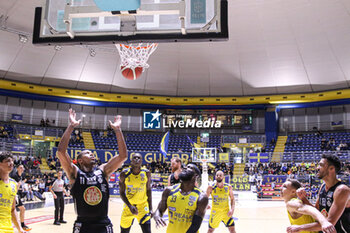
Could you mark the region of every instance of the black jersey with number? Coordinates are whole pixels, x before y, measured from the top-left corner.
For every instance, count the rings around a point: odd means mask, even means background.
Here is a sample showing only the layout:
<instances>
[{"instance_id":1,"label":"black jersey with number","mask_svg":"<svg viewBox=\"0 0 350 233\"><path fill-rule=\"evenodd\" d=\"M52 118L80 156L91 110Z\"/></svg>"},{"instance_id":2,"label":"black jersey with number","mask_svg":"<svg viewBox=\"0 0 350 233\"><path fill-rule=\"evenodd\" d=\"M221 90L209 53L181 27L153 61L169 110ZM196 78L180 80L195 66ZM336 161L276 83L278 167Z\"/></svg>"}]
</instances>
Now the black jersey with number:
<instances>
[{"instance_id":1,"label":"black jersey with number","mask_svg":"<svg viewBox=\"0 0 350 233\"><path fill-rule=\"evenodd\" d=\"M108 187L108 183L106 179L102 170L98 168L94 168L91 172L85 172L79 169L78 168L77 177L71 191L73 197L75 202L75 206L79 221L84 222L97 222L103 220L107 218L108 211L109 191Z\"/></svg>"},{"instance_id":2,"label":"black jersey with number","mask_svg":"<svg viewBox=\"0 0 350 233\"><path fill-rule=\"evenodd\" d=\"M180 183L180 179L176 179L175 177L175 173L172 173L170 176L170 185L172 186L178 183Z\"/></svg>"},{"instance_id":3,"label":"black jersey with number","mask_svg":"<svg viewBox=\"0 0 350 233\"><path fill-rule=\"evenodd\" d=\"M322 186L319 195L319 209L324 216L328 218L329 211L333 203L334 199L333 200L334 193L337 187L343 183L339 182L333 186L327 191L325 189L326 184ZM344 212L343 212L335 226L337 233L350 233L350 208L345 208Z\"/></svg>"}]
</instances>

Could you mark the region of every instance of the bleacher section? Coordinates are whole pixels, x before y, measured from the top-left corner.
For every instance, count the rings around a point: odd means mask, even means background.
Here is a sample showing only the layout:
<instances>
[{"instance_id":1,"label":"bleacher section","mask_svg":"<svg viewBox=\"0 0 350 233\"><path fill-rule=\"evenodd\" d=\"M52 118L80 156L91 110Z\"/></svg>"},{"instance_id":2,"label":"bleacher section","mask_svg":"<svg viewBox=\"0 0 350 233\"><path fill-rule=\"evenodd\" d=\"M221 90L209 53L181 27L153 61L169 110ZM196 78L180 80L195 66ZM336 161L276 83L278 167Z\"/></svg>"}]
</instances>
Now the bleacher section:
<instances>
[{"instance_id":1,"label":"bleacher section","mask_svg":"<svg viewBox=\"0 0 350 233\"><path fill-rule=\"evenodd\" d=\"M283 200L281 196L281 191L282 183L280 183L276 184L274 188L271 187L271 183L266 183L268 184L261 185L262 191L262 195L261 199L257 199L260 200L279 200L277 201Z\"/></svg>"},{"instance_id":2,"label":"bleacher section","mask_svg":"<svg viewBox=\"0 0 350 233\"><path fill-rule=\"evenodd\" d=\"M336 153L341 160L345 160L349 158L349 154L348 149L344 151L342 150L337 151L336 149L341 142L346 144L350 142L350 132L326 132L321 135L318 135L314 133L300 134L289 134L286 142L285 151L283 155L282 161L293 161L297 162L304 161L315 161L319 160L323 152ZM327 148L322 147L322 140L326 143L332 138L336 142Z\"/></svg>"},{"instance_id":3,"label":"bleacher section","mask_svg":"<svg viewBox=\"0 0 350 233\"><path fill-rule=\"evenodd\" d=\"M133 151L140 151L159 152L160 144L164 133L124 133L125 138L128 150ZM192 153L192 147L186 135L176 134L170 134L169 140L169 144L168 149L169 153ZM117 143L116 138L114 134L109 132L93 131L92 134L92 138L95 145L96 149L108 149L117 150ZM207 144L206 147L211 147L220 148L221 138L219 135L211 135ZM188 135L193 142L197 143L197 135Z\"/></svg>"}]
</instances>

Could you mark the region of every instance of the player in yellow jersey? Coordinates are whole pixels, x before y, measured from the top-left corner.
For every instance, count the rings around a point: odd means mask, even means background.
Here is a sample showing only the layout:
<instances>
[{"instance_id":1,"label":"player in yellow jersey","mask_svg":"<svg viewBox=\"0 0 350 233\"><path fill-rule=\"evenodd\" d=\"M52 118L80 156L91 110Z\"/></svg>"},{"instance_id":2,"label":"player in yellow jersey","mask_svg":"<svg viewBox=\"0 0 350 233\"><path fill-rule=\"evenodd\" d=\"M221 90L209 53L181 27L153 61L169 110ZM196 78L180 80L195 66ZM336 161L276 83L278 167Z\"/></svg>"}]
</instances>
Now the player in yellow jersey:
<instances>
[{"instance_id":1,"label":"player in yellow jersey","mask_svg":"<svg viewBox=\"0 0 350 233\"><path fill-rule=\"evenodd\" d=\"M150 233L151 229L150 220L152 216L152 201L151 178L151 173L146 169L141 169L142 163L142 158L141 154L137 153L132 156L130 165L131 167L122 171L120 175L119 181L120 189L120 194L121 198L125 204L123 210L121 218L121 233L128 233L135 218L137 219L142 229L143 233Z\"/></svg>"},{"instance_id":2,"label":"player in yellow jersey","mask_svg":"<svg viewBox=\"0 0 350 233\"><path fill-rule=\"evenodd\" d=\"M14 232L12 224L13 223L19 232L23 233L25 232L20 225L19 221L15 207L15 200L17 192L17 184L14 180L9 177L9 174L12 170L14 165L12 155L7 152L0 152L0 233L12 233Z\"/></svg>"},{"instance_id":3,"label":"player in yellow jersey","mask_svg":"<svg viewBox=\"0 0 350 233\"><path fill-rule=\"evenodd\" d=\"M167 225L162 217L167 208L168 209L169 219L169 223L166 233L194 233L198 232L205 214L208 203L208 197L198 189L195 185L197 179L201 173L195 164L188 164L179 175L181 183L174 186L168 187L163 191L162 197L154 216L157 227Z\"/></svg>"},{"instance_id":4,"label":"player in yellow jersey","mask_svg":"<svg viewBox=\"0 0 350 233\"><path fill-rule=\"evenodd\" d=\"M298 180L292 179L288 179L282 186L281 194L286 204L287 211L288 215L291 225L301 225L311 223L316 220L320 223L322 227L322 231L325 233L336 233L335 227L330 223L327 220L317 209L309 205L304 204L301 200L297 199L297 190L302 187ZM299 231L302 233L318 233L311 231ZM289 232L288 228L286 232Z\"/></svg>"},{"instance_id":5,"label":"player in yellow jersey","mask_svg":"<svg viewBox=\"0 0 350 233\"><path fill-rule=\"evenodd\" d=\"M212 233L219 225L222 221L228 229L230 233L235 233L235 225L234 220L232 217L235 207L235 202L234 195L232 190L232 186L228 185L229 184L224 183L224 174L221 170L216 173L216 184L212 186L208 186L206 194L207 193L208 198L211 194L212 202L212 207L210 215L208 233ZM229 203L229 198L230 200L230 206Z\"/></svg>"}]
</instances>

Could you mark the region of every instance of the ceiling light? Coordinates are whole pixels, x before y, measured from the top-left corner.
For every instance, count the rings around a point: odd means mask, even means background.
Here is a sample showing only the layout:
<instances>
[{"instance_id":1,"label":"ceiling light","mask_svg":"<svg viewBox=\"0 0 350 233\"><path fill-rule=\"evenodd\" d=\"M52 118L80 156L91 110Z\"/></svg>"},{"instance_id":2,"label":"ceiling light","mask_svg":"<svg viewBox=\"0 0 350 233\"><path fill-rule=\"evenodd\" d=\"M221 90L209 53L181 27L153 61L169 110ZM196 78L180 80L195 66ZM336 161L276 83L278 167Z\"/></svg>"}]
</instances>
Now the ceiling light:
<instances>
[{"instance_id":1,"label":"ceiling light","mask_svg":"<svg viewBox=\"0 0 350 233\"><path fill-rule=\"evenodd\" d=\"M62 48L63 47L59 45L55 45L54 48L56 51L60 51Z\"/></svg>"},{"instance_id":2,"label":"ceiling light","mask_svg":"<svg viewBox=\"0 0 350 233\"><path fill-rule=\"evenodd\" d=\"M28 41L28 37L25 35L23 35L19 34L19 41L22 43L26 43Z\"/></svg>"},{"instance_id":3,"label":"ceiling light","mask_svg":"<svg viewBox=\"0 0 350 233\"><path fill-rule=\"evenodd\" d=\"M96 53L96 51L92 48L90 48L89 51L90 51L90 55L91 57L95 57Z\"/></svg>"}]
</instances>

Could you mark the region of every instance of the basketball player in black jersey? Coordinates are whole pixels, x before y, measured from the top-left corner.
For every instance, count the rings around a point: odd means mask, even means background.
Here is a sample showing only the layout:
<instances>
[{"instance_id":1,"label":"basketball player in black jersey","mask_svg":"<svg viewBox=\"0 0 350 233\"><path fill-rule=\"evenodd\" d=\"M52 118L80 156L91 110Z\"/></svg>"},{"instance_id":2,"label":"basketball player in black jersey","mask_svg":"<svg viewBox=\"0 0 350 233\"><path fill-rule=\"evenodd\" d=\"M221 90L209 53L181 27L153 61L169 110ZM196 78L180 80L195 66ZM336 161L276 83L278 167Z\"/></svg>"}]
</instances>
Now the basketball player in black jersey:
<instances>
[{"instance_id":1,"label":"basketball player in black jersey","mask_svg":"<svg viewBox=\"0 0 350 233\"><path fill-rule=\"evenodd\" d=\"M316 202L316 207L327 219L331 223L335 226L337 233L350 233L350 188L339 181L336 177L341 168L341 163L339 159L336 155L329 155L327 154L322 156L317 168L318 172L317 174L318 178L323 180L324 184L320 187L319 195ZM316 223L312 223L299 226L291 226L286 229L288 233L294 232L307 231L318 231L322 232L321 227L319 223L315 222ZM305 190L300 190L298 193L298 197L305 203L311 205L307 199Z\"/></svg>"},{"instance_id":2,"label":"basketball player in black jersey","mask_svg":"<svg viewBox=\"0 0 350 233\"><path fill-rule=\"evenodd\" d=\"M168 179L168 186L170 186L174 185L178 183L180 183L179 174L181 173L182 169L182 163L180 158L176 157L175 157L171 159L171 166L172 172Z\"/></svg>"},{"instance_id":3,"label":"basketball player in black jersey","mask_svg":"<svg viewBox=\"0 0 350 233\"><path fill-rule=\"evenodd\" d=\"M114 122L109 122L111 127L115 132L117 139L119 155L112 158L108 162L97 167L94 155L91 151L87 150L80 152L77 158L78 166L74 165L71 159L67 153L67 149L71 133L73 132L74 128L80 124L81 120L76 120L76 113L71 108L69 111L69 117L70 123L63 135L59 144L57 154L62 166L66 173L70 181L71 189L71 193L74 199L76 211L78 216L73 228L73 233L112 233L113 230L111 222L107 215L108 211L109 192L108 185L108 180L111 173L118 169L127 158L127 149L121 129L121 116L115 117Z\"/></svg>"}]
</instances>

